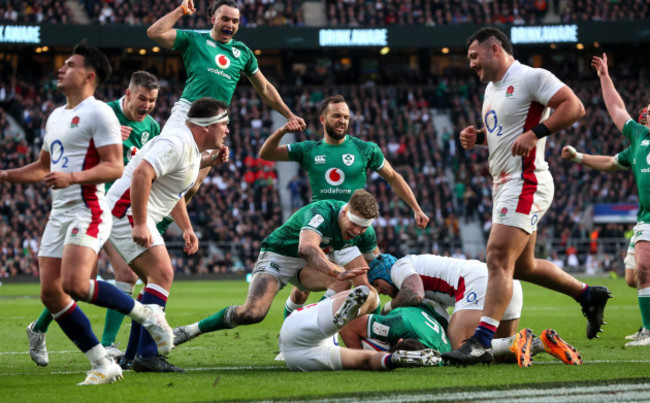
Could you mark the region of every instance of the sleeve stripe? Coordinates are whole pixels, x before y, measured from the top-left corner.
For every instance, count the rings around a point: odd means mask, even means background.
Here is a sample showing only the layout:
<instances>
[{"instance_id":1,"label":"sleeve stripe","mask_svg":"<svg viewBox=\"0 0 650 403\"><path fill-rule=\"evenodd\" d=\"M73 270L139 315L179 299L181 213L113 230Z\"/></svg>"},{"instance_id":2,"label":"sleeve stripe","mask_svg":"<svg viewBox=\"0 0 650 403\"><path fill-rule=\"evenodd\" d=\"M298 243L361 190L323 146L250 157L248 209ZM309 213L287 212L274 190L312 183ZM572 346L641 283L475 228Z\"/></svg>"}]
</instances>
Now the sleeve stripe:
<instances>
[{"instance_id":1,"label":"sleeve stripe","mask_svg":"<svg viewBox=\"0 0 650 403\"><path fill-rule=\"evenodd\" d=\"M310 230L314 232L315 232L321 236L321 238L323 237L322 233L319 231L311 227L306 226L301 228L301 233L304 230Z\"/></svg>"}]
</instances>

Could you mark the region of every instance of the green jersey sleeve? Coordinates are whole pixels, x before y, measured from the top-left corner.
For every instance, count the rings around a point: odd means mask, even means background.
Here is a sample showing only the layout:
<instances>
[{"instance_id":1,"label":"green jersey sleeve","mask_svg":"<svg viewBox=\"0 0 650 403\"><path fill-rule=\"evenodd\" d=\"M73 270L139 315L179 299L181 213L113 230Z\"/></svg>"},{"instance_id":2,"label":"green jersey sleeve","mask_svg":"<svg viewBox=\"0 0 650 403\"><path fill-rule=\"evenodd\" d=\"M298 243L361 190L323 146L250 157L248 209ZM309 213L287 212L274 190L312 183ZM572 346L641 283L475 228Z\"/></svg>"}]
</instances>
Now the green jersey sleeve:
<instances>
[{"instance_id":1,"label":"green jersey sleeve","mask_svg":"<svg viewBox=\"0 0 650 403\"><path fill-rule=\"evenodd\" d=\"M623 127L622 132L623 134L633 145L636 144L636 138L641 135L647 133L647 127L638 123L632 119L629 119Z\"/></svg>"},{"instance_id":2,"label":"green jersey sleeve","mask_svg":"<svg viewBox=\"0 0 650 403\"><path fill-rule=\"evenodd\" d=\"M336 220L336 217L332 217L332 210L325 207L317 203L311 205L311 207L307 209L303 215L301 230L311 230L317 233L322 237L330 232L330 228L332 219Z\"/></svg>"},{"instance_id":3,"label":"green jersey sleeve","mask_svg":"<svg viewBox=\"0 0 650 403\"><path fill-rule=\"evenodd\" d=\"M614 156L615 160L618 165L623 168L631 168L632 164L632 160L631 149L632 148L628 147Z\"/></svg>"},{"instance_id":4,"label":"green jersey sleeve","mask_svg":"<svg viewBox=\"0 0 650 403\"><path fill-rule=\"evenodd\" d=\"M370 142L365 142L368 146L365 152L367 157L368 164L368 168L373 171L376 171L384 167L385 161L384 156L380 148L377 144Z\"/></svg>"},{"instance_id":5,"label":"green jersey sleeve","mask_svg":"<svg viewBox=\"0 0 650 403\"><path fill-rule=\"evenodd\" d=\"M297 162L304 167L306 163L305 158L309 155L309 151L315 143L314 141L304 141L302 142L297 142L288 144L287 148L290 160Z\"/></svg>"}]
</instances>

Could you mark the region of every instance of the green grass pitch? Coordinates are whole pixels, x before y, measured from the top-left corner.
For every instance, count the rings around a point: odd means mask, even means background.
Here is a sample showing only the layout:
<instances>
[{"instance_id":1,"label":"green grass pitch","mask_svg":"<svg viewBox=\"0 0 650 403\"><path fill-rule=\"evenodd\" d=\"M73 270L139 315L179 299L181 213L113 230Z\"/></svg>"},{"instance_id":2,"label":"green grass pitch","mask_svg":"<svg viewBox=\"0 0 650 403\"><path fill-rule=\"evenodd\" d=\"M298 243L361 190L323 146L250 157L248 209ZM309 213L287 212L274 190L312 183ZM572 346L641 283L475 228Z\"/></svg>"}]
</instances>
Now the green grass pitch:
<instances>
[{"instance_id":1,"label":"green grass pitch","mask_svg":"<svg viewBox=\"0 0 650 403\"><path fill-rule=\"evenodd\" d=\"M25 328L42 311L37 284L7 284L0 286L0 393L3 402L91 402L143 402L270 400L372 400L466 400L479 399L482 392L495 391L498 401L524 397L529 393L538 393L538 401L552 401L551 394L567 388L600 387L604 392L591 400L609 400L607 393L621 385L638 389L635 399L650 399L650 347L624 348L624 336L637 330L640 324L635 290L626 287L622 279L590 279L589 283L607 285L615 295L606 308L604 332L599 339L587 340L585 336L585 321L576 302L567 297L530 284L524 284L524 308L519 328L531 327L537 335L546 328L555 328L563 338L577 347L584 360L583 366L567 366L545 354L536 355L532 368L519 368L515 363L461 368L451 367L400 369L391 372L375 373L356 371L293 373L281 363L273 360L278 351L277 336L281 325L283 305L289 292L288 287L278 295L266 319L260 324L204 335L173 350L169 357L169 361L188 370L185 374L146 374L125 372L124 379L112 385L79 387L75 384L82 381L90 364L53 322L47 337L50 362L49 367L38 367L29 359ZM194 322L226 306L243 303L248 285L243 281L186 281L173 284L167 310L167 318L172 327ZM81 303L97 334L101 336L105 310ZM117 338L123 349L126 345L130 326L126 320ZM449 393L476 393L463 398ZM315 301L319 295L312 295L309 301Z\"/></svg>"}]
</instances>

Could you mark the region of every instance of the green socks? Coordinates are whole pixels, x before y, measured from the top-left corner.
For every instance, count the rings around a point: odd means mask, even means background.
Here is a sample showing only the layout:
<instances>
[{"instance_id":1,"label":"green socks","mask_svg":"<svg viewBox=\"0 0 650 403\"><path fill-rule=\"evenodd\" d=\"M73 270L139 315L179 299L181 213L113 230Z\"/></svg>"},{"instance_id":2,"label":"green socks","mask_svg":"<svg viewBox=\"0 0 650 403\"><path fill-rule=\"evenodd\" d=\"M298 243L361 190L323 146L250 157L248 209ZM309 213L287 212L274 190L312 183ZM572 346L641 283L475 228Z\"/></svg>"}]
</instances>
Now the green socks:
<instances>
[{"instance_id":1,"label":"green socks","mask_svg":"<svg viewBox=\"0 0 650 403\"><path fill-rule=\"evenodd\" d=\"M46 333L50 324L53 320L51 312L46 308L44 308L39 317L36 321L33 327L34 331L42 333Z\"/></svg>"}]
</instances>

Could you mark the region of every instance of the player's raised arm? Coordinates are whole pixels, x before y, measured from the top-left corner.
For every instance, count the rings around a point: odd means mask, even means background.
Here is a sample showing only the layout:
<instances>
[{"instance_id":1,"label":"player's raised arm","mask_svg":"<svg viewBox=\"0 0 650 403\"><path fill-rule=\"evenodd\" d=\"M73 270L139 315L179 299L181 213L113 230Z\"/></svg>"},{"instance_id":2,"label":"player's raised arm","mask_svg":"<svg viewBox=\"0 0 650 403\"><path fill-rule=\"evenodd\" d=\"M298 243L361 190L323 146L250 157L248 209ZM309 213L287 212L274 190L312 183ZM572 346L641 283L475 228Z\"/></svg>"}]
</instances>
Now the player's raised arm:
<instances>
[{"instance_id":1,"label":"player's raised arm","mask_svg":"<svg viewBox=\"0 0 650 403\"><path fill-rule=\"evenodd\" d=\"M302 131L300 123L296 120L290 120L284 125L272 133L261 146L259 153L259 157L268 161L290 161L287 145L281 145L279 144L284 135L288 133L294 133Z\"/></svg>"},{"instance_id":2,"label":"player's raised arm","mask_svg":"<svg viewBox=\"0 0 650 403\"><path fill-rule=\"evenodd\" d=\"M304 130L306 128L306 124L303 118L296 116L283 101L275 86L268 81L259 69L256 73L248 77L255 90L265 103L285 117L289 122L296 121L300 126L300 130Z\"/></svg>"},{"instance_id":3,"label":"player's raised arm","mask_svg":"<svg viewBox=\"0 0 650 403\"><path fill-rule=\"evenodd\" d=\"M397 195L413 210L416 223L419 228L425 228L429 221L428 216L424 213L418 203L412 190L401 174L394 170L388 161L386 159L382 168L377 171L391 186Z\"/></svg>"},{"instance_id":4,"label":"player's raised arm","mask_svg":"<svg viewBox=\"0 0 650 403\"><path fill-rule=\"evenodd\" d=\"M176 29L173 28L177 21L186 15L193 15L196 11L193 0L183 0L179 6L152 24L147 30L147 36L154 41L166 49L170 49L173 47L176 37Z\"/></svg>"},{"instance_id":5,"label":"player's raised arm","mask_svg":"<svg viewBox=\"0 0 650 403\"><path fill-rule=\"evenodd\" d=\"M577 152L575 148L569 145L563 147L561 154L562 158L585 165L595 170L606 172L613 172L625 169L627 168L618 163L614 156L593 155Z\"/></svg>"},{"instance_id":6,"label":"player's raised arm","mask_svg":"<svg viewBox=\"0 0 650 403\"><path fill-rule=\"evenodd\" d=\"M594 56L591 63L592 66L596 71L600 80L604 101L608 111L616 127L622 131L624 125L631 117L627 111L624 102L614 86L613 82L608 72L607 59L607 55L603 53L602 57Z\"/></svg>"}]
</instances>

